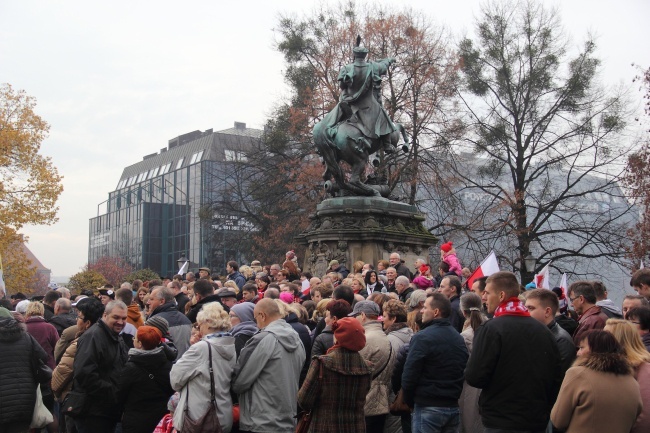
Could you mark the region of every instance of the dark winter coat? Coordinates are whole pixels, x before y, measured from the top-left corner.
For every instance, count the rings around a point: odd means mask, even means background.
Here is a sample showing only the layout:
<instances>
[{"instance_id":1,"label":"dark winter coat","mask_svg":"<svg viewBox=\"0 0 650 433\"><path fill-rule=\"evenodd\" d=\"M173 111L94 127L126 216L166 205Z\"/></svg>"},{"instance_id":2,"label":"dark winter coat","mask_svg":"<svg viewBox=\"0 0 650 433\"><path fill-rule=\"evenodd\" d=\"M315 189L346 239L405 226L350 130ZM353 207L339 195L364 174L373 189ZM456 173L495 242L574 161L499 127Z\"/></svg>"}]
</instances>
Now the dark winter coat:
<instances>
[{"instance_id":1,"label":"dark winter coat","mask_svg":"<svg viewBox=\"0 0 650 433\"><path fill-rule=\"evenodd\" d=\"M46 363L47 355L33 337L27 333L22 325L12 318L0 318L0 427L11 425L24 425L26 430L31 420L36 400L36 384L33 367L39 358Z\"/></svg>"},{"instance_id":2,"label":"dark winter coat","mask_svg":"<svg viewBox=\"0 0 650 433\"><path fill-rule=\"evenodd\" d=\"M343 348L338 348L327 355L316 357L312 360L307 377L298 394L298 403L303 410L312 410L312 420L309 431L311 433L329 432L346 433L365 433L365 427L364 407L372 378L372 369L358 352L353 352ZM319 381L319 374L321 363L323 368L323 377Z\"/></svg>"},{"instance_id":3,"label":"dark winter coat","mask_svg":"<svg viewBox=\"0 0 650 433\"><path fill-rule=\"evenodd\" d=\"M460 309L460 296L456 295L450 298L451 308L451 314L449 320L452 325L459 333L462 332L465 319Z\"/></svg>"},{"instance_id":4,"label":"dark winter coat","mask_svg":"<svg viewBox=\"0 0 650 433\"><path fill-rule=\"evenodd\" d=\"M53 316L49 323L54 326L60 337L63 331L68 328L72 326L76 325L76 314L72 312L64 313Z\"/></svg>"},{"instance_id":5,"label":"dark winter coat","mask_svg":"<svg viewBox=\"0 0 650 433\"><path fill-rule=\"evenodd\" d=\"M239 271L236 271L231 274L228 275L227 280L231 280L235 282L240 291L240 293L243 287L246 283L246 279L245 278Z\"/></svg>"},{"instance_id":6,"label":"dark winter coat","mask_svg":"<svg viewBox=\"0 0 650 433\"><path fill-rule=\"evenodd\" d=\"M571 366L576 358L577 352L571 336L557 322L553 321L547 326L553 335L557 344L561 359L562 377Z\"/></svg>"},{"instance_id":7,"label":"dark winter coat","mask_svg":"<svg viewBox=\"0 0 650 433\"><path fill-rule=\"evenodd\" d=\"M174 345L177 350L177 359L180 359L185 352L189 349L192 329L192 322L184 315L178 311L175 304L170 302L171 303L165 303L159 306L152 311L149 317L153 317L155 316L164 318L168 322L169 328L169 333Z\"/></svg>"},{"instance_id":8,"label":"dark winter coat","mask_svg":"<svg viewBox=\"0 0 650 433\"><path fill-rule=\"evenodd\" d=\"M404 303L406 303L408 299L409 300L411 295L414 291L415 290L411 287L407 287L401 294L398 294L399 300Z\"/></svg>"},{"instance_id":9,"label":"dark winter coat","mask_svg":"<svg viewBox=\"0 0 650 433\"><path fill-rule=\"evenodd\" d=\"M297 332L305 350L306 355L305 362L301 371L300 376L300 385L304 380L308 371L311 359L312 342L308 328L304 324L300 323L296 314L292 312L287 316L285 317L285 321Z\"/></svg>"},{"instance_id":10,"label":"dark winter coat","mask_svg":"<svg viewBox=\"0 0 650 433\"><path fill-rule=\"evenodd\" d=\"M398 276L406 276L411 282L413 278L413 275L407 266L402 262L401 262L396 266L394 266Z\"/></svg>"},{"instance_id":11,"label":"dark winter coat","mask_svg":"<svg viewBox=\"0 0 650 433\"><path fill-rule=\"evenodd\" d=\"M342 278L343 279L347 278L350 272L345 266L345 265L340 264L335 270L332 271L341 274Z\"/></svg>"},{"instance_id":12,"label":"dark winter coat","mask_svg":"<svg viewBox=\"0 0 650 433\"><path fill-rule=\"evenodd\" d=\"M229 313L230 309L226 306L222 304L219 295L209 295L196 303L187 314L187 318L192 322L190 323L195 323L198 312L202 309L205 304L213 302L219 302L222 306L225 311Z\"/></svg>"},{"instance_id":13,"label":"dark winter coat","mask_svg":"<svg viewBox=\"0 0 650 433\"><path fill-rule=\"evenodd\" d=\"M59 338L59 335L55 328L51 324L47 323L43 317L36 316L27 318L25 323L28 333L32 335L40 345L46 353L48 357L47 362L48 367L54 369L56 366L54 359L54 349Z\"/></svg>"},{"instance_id":14,"label":"dark winter coat","mask_svg":"<svg viewBox=\"0 0 650 433\"><path fill-rule=\"evenodd\" d=\"M175 297L176 302L178 311L184 314L186 305L190 300L188 296L184 293L183 292L179 292Z\"/></svg>"},{"instance_id":15,"label":"dark winter coat","mask_svg":"<svg viewBox=\"0 0 650 433\"><path fill-rule=\"evenodd\" d=\"M122 433L137 433L152 432L160 420L167 412L167 403L169 398L174 392L170 384L170 373L172 365L160 346L150 351L135 349L129 350L129 357L120 377L118 392L118 397L124 408L122 419Z\"/></svg>"},{"instance_id":16,"label":"dark winter coat","mask_svg":"<svg viewBox=\"0 0 650 433\"><path fill-rule=\"evenodd\" d=\"M119 379L127 359L127 348L121 335L117 335L101 320L100 320L82 334L77 341L77 350L73 365L73 391L84 393L86 396L83 414L87 416L95 416L108 418L112 420L119 420L119 403L117 396Z\"/></svg>"},{"instance_id":17,"label":"dark winter coat","mask_svg":"<svg viewBox=\"0 0 650 433\"><path fill-rule=\"evenodd\" d=\"M477 329L473 342L473 348L465 372L466 381L471 386L482 389L479 401L481 417L485 427L497 429L542 431L546 429L551 408L558 392L562 376L559 350L552 334L546 326L531 317L511 316L499 316L487 321Z\"/></svg>"},{"instance_id":18,"label":"dark winter coat","mask_svg":"<svg viewBox=\"0 0 650 433\"><path fill-rule=\"evenodd\" d=\"M325 355L328 349L334 345L334 339L333 332L330 327L331 326L326 326L323 330L314 340L312 348L311 356L318 356Z\"/></svg>"},{"instance_id":19,"label":"dark winter coat","mask_svg":"<svg viewBox=\"0 0 650 433\"><path fill-rule=\"evenodd\" d=\"M436 319L424 324L420 332L416 333L410 341L408 353L402 376L402 385L404 400L411 408L415 402L418 406L436 407L456 407L463 388L464 370L469 356L463 338L451 325L448 319Z\"/></svg>"},{"instance_id":20,"label":"dark winter coat","mask_svg":"<svg viewBox=\"0 0 650 433\"><path fill-rule=\"evenodd\" d=\"M250 321L246 321L238 324L233 327L230 332L235 339L235 348L237 357L239 357L240 352L247 342L259 329L255 323Z\"/></svg>"}]
</instances>

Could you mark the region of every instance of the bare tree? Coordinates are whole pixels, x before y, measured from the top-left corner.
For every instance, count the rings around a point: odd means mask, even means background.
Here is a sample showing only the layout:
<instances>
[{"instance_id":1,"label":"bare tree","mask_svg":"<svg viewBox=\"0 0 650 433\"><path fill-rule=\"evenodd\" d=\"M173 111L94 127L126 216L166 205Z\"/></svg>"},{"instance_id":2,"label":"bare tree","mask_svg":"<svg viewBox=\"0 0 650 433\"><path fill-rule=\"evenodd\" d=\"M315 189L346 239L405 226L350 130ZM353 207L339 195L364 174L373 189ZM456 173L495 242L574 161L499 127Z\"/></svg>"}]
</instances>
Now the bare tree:
<instances>
[{"instance_id":1,"label":"bare tree","mask_svg":"<svg viewBox=\"0 0 650 433\"><path fill-rule=\"evenodd\" d=\"M630 206L618 185L631 147L626 136L626 93L619 89L602 88L597 82L600 62L595 55L597 46L590 36L576 53L569 54L568 41L562 34L558 12L534 1L512 3L494 1L484 6L476 24L476 38L463 40L459 47L462 58L463 86L458 93L465 107L468 133L459 145L471 153L471 158L456 158L454 173L463 181L456 194L475 194L480 204L473 209L464 208L462 226L446 225L440 229L466 230L473 244L485 247L496 242L508 248L502 258L525 278L538 269L525 269L523 259L533 251L538 259L538 268L550 260L567 266L582 259L605 258L620 264L624 263L625 227L630 223Z\"/></svg>"}]
</instances>

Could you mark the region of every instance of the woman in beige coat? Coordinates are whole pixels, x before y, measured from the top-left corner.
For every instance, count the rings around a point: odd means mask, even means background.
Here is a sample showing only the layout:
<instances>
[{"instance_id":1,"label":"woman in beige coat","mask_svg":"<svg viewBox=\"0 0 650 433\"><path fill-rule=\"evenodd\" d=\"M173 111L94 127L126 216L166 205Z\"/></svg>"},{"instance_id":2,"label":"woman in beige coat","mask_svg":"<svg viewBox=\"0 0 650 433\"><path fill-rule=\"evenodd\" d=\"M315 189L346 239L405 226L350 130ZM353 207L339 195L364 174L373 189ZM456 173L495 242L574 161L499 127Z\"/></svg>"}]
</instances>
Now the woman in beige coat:
<instances>
[{"instance_id":1,"label":"woman in beige coat","mask_svg":"<svg viewBox=\"0 0 650 433\"><path fill-rule=\"evenodd\" d=\"M629 433L642 409L642 403L638 384L632 375L632 371L618 342L610 333L600 330L592 330L587 333L580 345L576 362L566 373L557 399L551 413L551 421L555 427L568 433Z\"/></svg>"}]
</instances>

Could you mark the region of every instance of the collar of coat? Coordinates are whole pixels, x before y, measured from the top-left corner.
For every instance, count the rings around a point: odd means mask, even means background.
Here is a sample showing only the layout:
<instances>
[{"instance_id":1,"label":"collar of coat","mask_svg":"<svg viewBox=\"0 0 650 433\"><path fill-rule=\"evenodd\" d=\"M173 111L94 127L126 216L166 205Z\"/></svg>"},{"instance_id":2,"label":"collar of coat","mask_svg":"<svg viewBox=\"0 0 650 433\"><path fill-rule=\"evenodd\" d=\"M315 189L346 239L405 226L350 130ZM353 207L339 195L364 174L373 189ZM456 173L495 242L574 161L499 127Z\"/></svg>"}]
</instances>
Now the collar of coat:
<instances>
[{"instance_id":1,"label":"collar of coat","mask_svg":"<svg viewBox=\"0 0 650 433\"><path fill-rule=\"evenodd\" d=\"M624 355L616 353L592 353L584 359L578 359L575 364L577 366L583 366L591 370L602 372L611 373L618 375L625 375L632 374L631 368Z\"/></svg>"}]
</instances>

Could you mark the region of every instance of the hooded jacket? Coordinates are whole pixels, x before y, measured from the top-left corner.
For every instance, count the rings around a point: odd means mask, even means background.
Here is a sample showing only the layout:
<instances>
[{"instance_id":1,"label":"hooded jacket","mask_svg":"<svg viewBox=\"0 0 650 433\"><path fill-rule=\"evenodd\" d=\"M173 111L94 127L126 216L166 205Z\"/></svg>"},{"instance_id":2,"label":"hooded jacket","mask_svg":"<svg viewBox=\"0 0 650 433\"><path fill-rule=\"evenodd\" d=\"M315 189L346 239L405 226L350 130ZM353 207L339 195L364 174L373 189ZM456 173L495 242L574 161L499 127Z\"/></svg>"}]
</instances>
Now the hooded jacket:
<instances>
[{"instance_id":1,"label":"hooded jacket","mask_svg":"<svg viewBox=\"0 0 650 433\"><path fill-rule=\"evenodd\" d=\"M121 376L118 388L118 398L124 408L122 420L122 432L127 433L133 433L153 431L160 420L168 412L167 405L169 398L174 392L170 384L170 371L172 365L161 346L149 351L134 348L128 351L129 357Z\"/></svg>"},{"instance_id":2,"label":"hooded jacket","mask_svg":"<svg viewBox=\"0 0 650 433\"><path fill-rule=\"evenodd\" d=\"M601 307L601 311L609 318L623 319L622 311L619 307L615 305L613 301L609 299L605 299L597 302L596 303L597 306Z\"/></svg>"},{"instance_id":3,"label":"hooded jacket","mask_svg":"<svg viewBox=\"0 0 650 433\"><path fill-rule=\"evenodd\" d=\"M236 325L231 329L231 333L235 339L235 347L238 358L241 351L245 345L252 336L259 331L255 322L249 321L241 322Z\"/></svg>"},{"instance_id":4,"label":"hooded jacket","mask_svg":"<svg viewBox=\"0 0 650 433\"><path fill-rule=\"evenodd\" d=\"M628 433L634 424L642 408L642 402L638 384L631 373L630 367L622 356L618 354L591 353L585 360L580 360L566 372L559 394L551 413L551 421L555 427L568 433Z\"/></svg>"},{"instance_id":5,"label":"hooded jacket","mask_svg":"<svg viewBox=\"0 0 650 433\"><path fill-rule=\"evenodd\" d=\"M306 358L303 346L298 335L285 320L278 318L252 337L241 352L238 360L232 385L233 391L239 395L240 407L240 430L259 432L293 432L295 428L295 419L297 404L298 383L301 369Z\"/></svg>"},{"instance_id":6,"label":"hooded jacket","mask_svg":"<svg viewBox=\"0 0 650 433\"><path fill-rule=\"evenodd\" d=\"M0 426L6 426L12 424L24 424L26 430L31 420L36 400L36 383L33 373L32 366L39 358L44 362L48 359L45 352L32 336L26 333L24 327L18 322L12 318L0 318Z\"/></svg>"},{"instance_id":7,"label":"hooded jacket","mask_svg":"<svg viewBox=\"0 0 650 433\"><path fill-rule=\"evenodd\" d=\"M169 333L178 352L176 359L179 359L185 352L189 348L192 328L192 322L184 315L178 311L174 303L166 303L155 308L149 317L158 316L167 320L169 327Z\"/></svg>"},{"instance_id":8,"label":"hooded jacket","mask_svg":"<svg viewBox=\"0 0 650 433\"><path fill-rule=\"evenodd\" d=\"M180 399L173 418L173 425L178 431L182 431L185 407L188 407L191 419L196 420L205 414L209 406L210 399L209 346L212 350L212 361L217 409L217 415L224 433L230 433L232 426L232 401L230 393L231 378L236 362L236 357L234 337L227 334L217 334L206 335L200 342L193 344L173 366L170 375L171 385L173 389L180 392Z\"/></svg>"}]
</instances>

